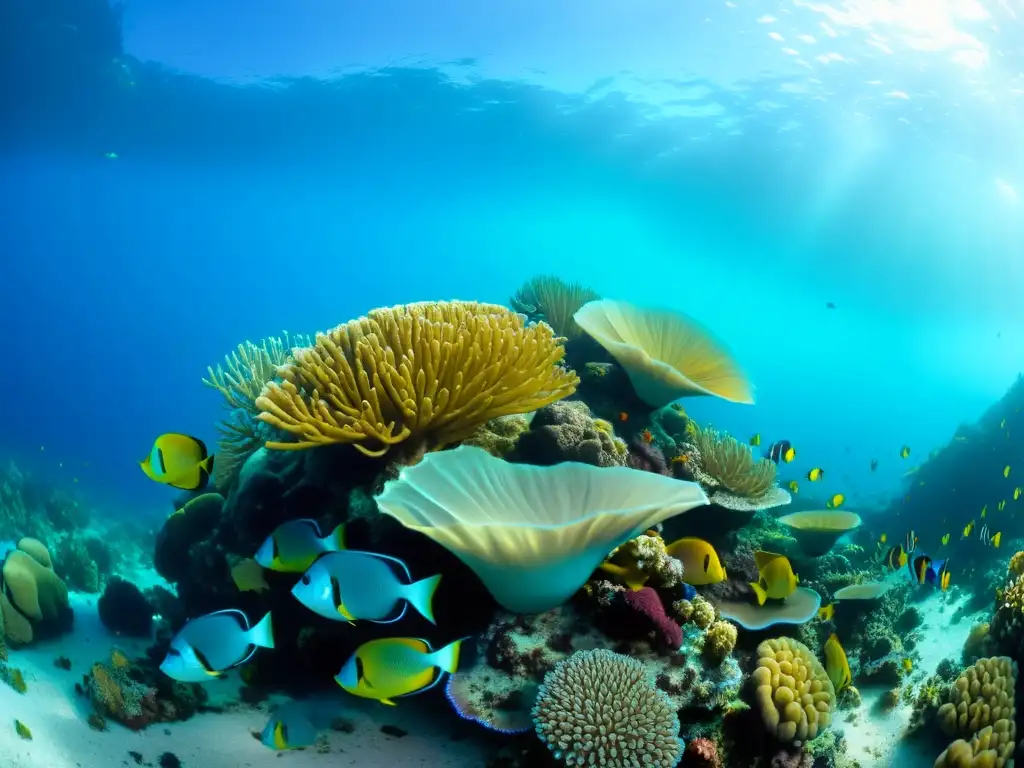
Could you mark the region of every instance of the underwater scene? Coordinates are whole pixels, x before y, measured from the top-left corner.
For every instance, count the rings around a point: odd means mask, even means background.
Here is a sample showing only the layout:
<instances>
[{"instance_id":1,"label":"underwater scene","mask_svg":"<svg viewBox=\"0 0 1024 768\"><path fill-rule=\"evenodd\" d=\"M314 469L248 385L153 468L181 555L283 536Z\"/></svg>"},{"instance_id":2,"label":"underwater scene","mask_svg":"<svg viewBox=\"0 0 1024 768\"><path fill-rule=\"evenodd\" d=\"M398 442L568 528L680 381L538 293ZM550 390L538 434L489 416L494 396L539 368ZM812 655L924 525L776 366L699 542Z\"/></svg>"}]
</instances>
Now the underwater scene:
<instances>
[{"instance_id":1,"label":"underwater scene","mask_svg":"<svg viewBox=\"0 0 1024 768\"><path fill-rule=\"evenodd\" d=\"M467 0L0 0L0 310L7 363L0 416L0 768L675 768L1012 768L1024 645L1024 176L1024 2L1016 0L576 0L472 3Z\"/></svg>"}]
</instances>

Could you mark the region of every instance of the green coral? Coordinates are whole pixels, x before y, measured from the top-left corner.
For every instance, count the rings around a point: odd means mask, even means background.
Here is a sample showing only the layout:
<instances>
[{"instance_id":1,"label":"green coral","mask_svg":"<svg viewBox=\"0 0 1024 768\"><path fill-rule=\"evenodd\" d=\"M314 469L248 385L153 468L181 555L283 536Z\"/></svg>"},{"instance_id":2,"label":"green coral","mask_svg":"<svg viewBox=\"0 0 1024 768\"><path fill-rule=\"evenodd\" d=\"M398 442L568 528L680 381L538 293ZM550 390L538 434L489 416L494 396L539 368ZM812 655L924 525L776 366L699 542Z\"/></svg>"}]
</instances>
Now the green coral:
<instances>
[{"instance_id":1,"label":"green coral","mask_svg":"<svg viewBox=\"0 0 1024 768\"><path fill-rule=\"evenodd\" d=\"M709 626L705 634L702 649L702 656L710 666L719 666L731 654L737 642L738 634L736 626L726 621L716 621Z\"/></svg>"}]
</instances>

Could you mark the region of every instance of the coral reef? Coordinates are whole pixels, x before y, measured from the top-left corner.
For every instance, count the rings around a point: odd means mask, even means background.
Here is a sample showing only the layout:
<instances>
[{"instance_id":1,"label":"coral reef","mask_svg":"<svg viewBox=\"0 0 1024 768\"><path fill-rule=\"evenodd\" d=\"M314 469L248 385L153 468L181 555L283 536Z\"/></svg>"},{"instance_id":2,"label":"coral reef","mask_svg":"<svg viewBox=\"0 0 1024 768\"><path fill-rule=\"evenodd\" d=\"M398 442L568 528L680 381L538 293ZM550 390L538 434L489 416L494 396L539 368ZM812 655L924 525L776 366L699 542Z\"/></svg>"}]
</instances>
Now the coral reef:
<instances>
[{"instance_id":1,"label":"coral reef","mask_svg":"<svg viewBox=\"0 0 1024 768\"><path fill-rule=\"evenodd\" d=\"M626 443L616 437L609 423L593 417L586 404L579 400L554 403L536 411L527 431L520 436L515 447L507 457L510 461L548 467L568 460L600 467L624 466L627 462L628 450Z\"/></svg>"},{"instance_id":2,"label":"coral reef","mask_svg":"<svg viewBox=\"0 0 1024 768\"><path fill-rule=\"evenodd\" d=\"M641 663L629 657L603 649L577 652L560 662L544 678L532 713L538 735L559 759L564 759L568 765L593 765L599 763L614 768L642 765L660 768L674 768L682 758L684 743L679 737L679 720L671 702L664 692L657 689Z\"/></svg>"},{"instance_id":3,"label":"coral reef","mask_svg":"<svg viewBox=\"0 0 1024 768\"><path fill-rule=\"evenodd\" d=\"M1015 716L1014 693L1017 671L1015 662L1006 657L995 657L979 660L960 675L949 689L947 702L941 705L937 713L938 722L947 734L970 737L986 726L992 726L1000 737L1005 736L1011 754L1015 743Z\"/></svg>"},{"instance_id":4,"label":"coral reef","mask_svg":"<svg viewBox=\"0 0 1024 768\"><path fill-rule=\"evenodd\" d=\"M531 420L525 416L516 414L492 419L479 427L468 437L462 443L482 448L492 455L500 458L504 457L513 450L522 434L530 430Z\"/></svg>"},{"instance_id":5,"label":"coral reef","mask_svg":"<svg viewBox=\"0 0 1024 768\"><path fill-rule=\"evenodd\" d=\"M555 333L570 340L580 337L583 332L572 316L585 304L601 298L595 291L577 282L569 282L553 275L540 275L532 278L517 290L510 300L510 304L515 311L526 315L534 322L545 322L552 327Z\"/></svg>"},{"instance_id":6,"label":"coral reef","mask_svg":"<svg viewBox=\"0 0 1024 768\"><path fill-rule=\"evenodd\" d=\"M732 653L738 638L738 631L736 626L726 621L716 621L708 627L704 638L702 650L703 657L711 666L719 666Z\"/></svg>"},{"instance_id":7,"label":"coral reef","mask_svg":"<svg viewBox=\"0 0 1024 768\"><path fill-rule=\"evenodd\" d=\"M814 655L804 644L789 638L779 638L762 642L757 649L758 663L750 678L755 689L755 699L766 728L780 741L798 743L815 738L820 729L828 727L836 697L833 685L821 664Z\"/></svg>"},{"instance_id":8,"label":"coral reef","mask_svg":"<svg viewBox=\"0 0 1024 768\"><path fill-rule=\"evenodd\" d=\"M0 612L3 618L3 628L8 643L15 646L31 643L38 636L64 632L70 628L73 616L68 597L67 587L52 569L50 555L40 541L24 537L18 543L18 548L7 555L2 568L4 589L0 594Z\"/></svg>"},{"instance_id":9,"label":"coral reef","mask_svg":"<svg viewBox=\"0 0 1024 768\"><path fill-rule=\"evenodd\" d=\"M665 544L661 537L654 532L650 532L631 539L613 551L601 568L614 576L632 589L637 589L649 583L657 588L671 588L680 584L684 578L683 564L666 552Z\"/></svg>"},{"instance_id":10,"label":"coral reef","mask_svg":"<svg viewBox=\"0 0 1024 768\"><path fill-rule=\"evenodd\" d=\"M104 625L115 634L142 637L150 637L153 629L153 609L148 600L135 585L118 577L113 577L108 583L97 604L99 618Z\"/></svg>"}]
</instances>

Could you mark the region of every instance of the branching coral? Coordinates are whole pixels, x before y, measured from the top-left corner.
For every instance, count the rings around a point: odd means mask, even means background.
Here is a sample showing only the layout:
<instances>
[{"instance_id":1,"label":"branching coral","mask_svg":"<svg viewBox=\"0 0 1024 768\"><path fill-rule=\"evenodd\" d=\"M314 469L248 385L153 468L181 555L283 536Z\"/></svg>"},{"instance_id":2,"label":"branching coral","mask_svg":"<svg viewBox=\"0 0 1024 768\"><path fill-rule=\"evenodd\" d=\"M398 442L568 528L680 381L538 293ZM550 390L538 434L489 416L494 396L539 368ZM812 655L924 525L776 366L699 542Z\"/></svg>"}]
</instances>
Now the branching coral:
<instances>
[{"instance_id":1,"label":"branching coral","mask_svg":"<svg viewBox=\"0 0 1024 768\"><path fill-rule=\"evenodd\" d=\"M270 381L256 400L261 420L293 435L295 442L268 441L267 447L286 450L336 443L350 443L369 456L381 456L396 444L412 439L415 449L436 449L468 437L482 424L496 417L535 410L573 393L579 380L575 373L559 366L565 350L547 323L525 326L521 317L499 305L455 301L418 303L374 310L367 316L341 325L325 334L318 334L314 346L294 350L294 361L277 369L282 382Z\"/></svg>"},{"instance_id":2,"label":"branching coral","mask_svg":"<svg viewBox=\"0 0 1024 768\"><path fill-rule=\"evenodd\" d=\"M830 725L832 709L836 699L834 687L822 665L806 646L795 640L785 637L762 642L757 648L758 658L757 666L751 675L758 707L768 731L781 741L799 743L814 738L819 731Z\"/></svg>"},{"instance_id":3,"label":"branching coral","mask_svg":"<svg viewBox=\"0 0 1024 768\"><path fill-rule=\"evenodd\" d=\"M696 448L700 457L699 467L693 471L704 475L708 484L720 487L733 494L753 499L764 496L773 488L776 478L777 465L766 459L757 459L748 446L732 437L710 428L703 428L691 421L688 427L688 439Z\"/></svg>"},{"instance_id":4,"label":"branching coral","mask_svg":"<svg viewBox=\"0 0 1024 768\"><path fill-rule=\"evenodd\" d=\"M586 303L601 298L595 291L578 283L565 281L558 277L550 275L535 276L518 289L510 301L511 306L518 312L528 315L533 320L542 320L550 325L558 335L571 339L579 337L583 332L572 316Z\"/></svg>"},{"instance_id":5,"label":"branching coral","mask_svg":"<svg viewBox=\"0 0 1024 768\"><path fill-rule=\"evenodd\" d=\"M533 711L538 737L568 765L603 765L609 768L627 768L640 765L656 768L672 768L680 762L685 744L679 738L679 720L669 698L655 687L641 663L629 657L603 649L578 652L561 662L546 676Z\"/></svg>"}]
</instances>

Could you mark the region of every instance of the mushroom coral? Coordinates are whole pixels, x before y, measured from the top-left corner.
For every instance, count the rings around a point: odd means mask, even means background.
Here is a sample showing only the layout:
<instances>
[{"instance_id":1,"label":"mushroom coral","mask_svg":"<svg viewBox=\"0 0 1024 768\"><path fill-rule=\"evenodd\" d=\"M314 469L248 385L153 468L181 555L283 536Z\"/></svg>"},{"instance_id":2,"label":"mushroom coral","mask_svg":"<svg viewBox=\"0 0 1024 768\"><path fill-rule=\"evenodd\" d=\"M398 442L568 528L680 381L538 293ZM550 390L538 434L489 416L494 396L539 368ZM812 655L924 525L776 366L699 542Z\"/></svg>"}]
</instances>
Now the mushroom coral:
<instances>
[{"instance_id":1,"label":"mushroom coral","mask_svg":"<svg viewBox=\"0 0 1024 768\"><path fill-rule=\"evenodd\" d=\"M255 402L260 411L259 419L295 437L294 442L268 441L266 447L285 451L346 442L369 456L381 456L399 442L414 440L414 450L433 450L469 437L479 426L496 417L533 411L572 394L579 380L575 373L560 366L565 349L546 322L525 326L524 319L504 306L473 302L422 302L372 310L369 315L343 324L324 334L318 334L312 347L293 349L293 360L276 370L282 381L269 381Z\"/></svg>"},{"instance_id":2,"label":"mushroom coral","mask_svg":"<svg viewBox=\"0 0 1024 768\"><path fill-rule=\"evenodd\" d=\"M739 403L753 403L753 388L727 348L699 323L681 312L637 307L625 302L604 299L588 302L574 316L576 323L610 353L626 372L638 397L651 407L660 408L684 396L713 396Z\"/></svg>"},{"instance_id":3,"label":"mushroom coral","mask_svg":"<svg viewBox=\"0 0 1024 768\"><path fill-rule=\"evenodd\" d=\"M571 461L548 467L511 464L469 445L453 450L428 454L419 464L403 467L396 480L390 480L376 500L382 512L396 518L403 526L424 534L452 552L476 573L495 599L510 612L525 614L543 612L566 602L612 550L669 517L709 503L700 485L626 467L600 468Z\"/></svg>"},{"instance_id":4,"label":"mushroom coral","mask_svg":"<svg viewBox=\"0 0 1024 768\"><path fill-rule=\"evenodd\" d=\"M848 511L826 510L807 510L792 513L779 517L778 522L786 528L806 554L815 557L823 555L830 551L841 536L859 527L862 519L856 514Z\"/></svg>"}]
</instances>

